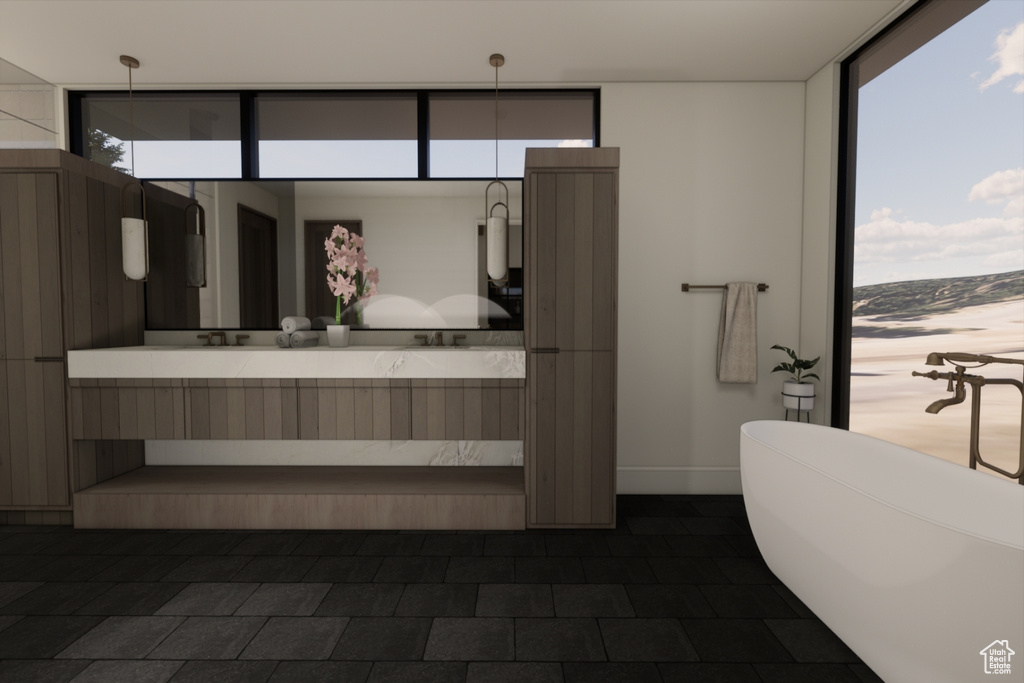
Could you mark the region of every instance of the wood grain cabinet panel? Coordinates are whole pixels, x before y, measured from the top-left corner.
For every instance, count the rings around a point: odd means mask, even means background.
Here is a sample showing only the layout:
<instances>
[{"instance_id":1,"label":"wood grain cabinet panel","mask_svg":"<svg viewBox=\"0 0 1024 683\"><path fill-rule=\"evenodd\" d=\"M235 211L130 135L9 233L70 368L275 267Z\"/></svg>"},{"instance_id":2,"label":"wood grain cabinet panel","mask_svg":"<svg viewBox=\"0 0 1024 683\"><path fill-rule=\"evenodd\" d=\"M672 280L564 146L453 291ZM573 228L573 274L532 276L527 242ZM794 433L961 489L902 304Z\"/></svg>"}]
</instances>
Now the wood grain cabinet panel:
<instances>
[{"instance_id":1,"label":"wood grain cabinet panel","mask_svg":"<svg viewBox=\"0 0 1024 683\"><path fill-rule=\"evenodd\" d=\"M524 184L524 240L527 254L525 312L527 349L526 464L529 526L615 526L615 363L617 312L617 221L618 149L601 148L589 150L527 150Z\"/></svg>"}]
</instances>

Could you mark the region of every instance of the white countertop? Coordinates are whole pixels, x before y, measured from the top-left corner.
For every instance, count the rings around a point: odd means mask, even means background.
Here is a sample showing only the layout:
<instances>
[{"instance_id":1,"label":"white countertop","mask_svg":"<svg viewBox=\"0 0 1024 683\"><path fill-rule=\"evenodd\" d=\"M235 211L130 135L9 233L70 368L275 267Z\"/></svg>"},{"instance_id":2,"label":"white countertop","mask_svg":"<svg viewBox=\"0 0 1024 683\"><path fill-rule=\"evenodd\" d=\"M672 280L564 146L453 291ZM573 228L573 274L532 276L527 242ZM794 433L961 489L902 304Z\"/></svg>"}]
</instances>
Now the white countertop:
<instances>
[{"instance_id":1,"label":"white countertop","mask_svg":"<svg viewBox=\"0 0 1024 683\"><path fill-rule=\"evenodd\" d=\"M461 379L525 379L525 350L521 347L497 346L443 347L354 346L344 348L318 347L298 349L263 346L137 346L68 351L68 378L118 378L303 379Z\"/></svg>"}]
</instances>

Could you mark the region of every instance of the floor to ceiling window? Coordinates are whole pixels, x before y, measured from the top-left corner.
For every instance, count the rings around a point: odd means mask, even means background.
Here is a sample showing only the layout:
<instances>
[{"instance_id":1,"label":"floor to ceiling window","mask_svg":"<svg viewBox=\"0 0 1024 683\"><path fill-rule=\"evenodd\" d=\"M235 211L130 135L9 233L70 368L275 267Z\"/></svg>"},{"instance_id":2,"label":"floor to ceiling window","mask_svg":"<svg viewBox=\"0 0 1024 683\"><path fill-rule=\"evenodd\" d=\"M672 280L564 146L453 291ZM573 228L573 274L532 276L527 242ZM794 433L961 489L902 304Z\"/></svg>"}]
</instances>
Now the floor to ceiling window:
<instances>
[{"instance_id":1,"label":"floor to ceiling window","mask_svg":"<svg viewBox=\"0 0 1024 683\"><path fill-rule=\"evenodd\" d=\"M929 352L961 352L1024 359L1024 125L1024 3L1013 0L958 4L950 24L934 29L946 0L937 0L920 7L919 16L910 18L851 78L852 126L846 219L847 247L853 251L846 275L849 355L848 428L963 464L967 464L972 398L931 415L924 409L938 399L948 398L946 382L911 376L912 371L933 370L923 364ZM986 386L982 400L980 449L985 458L1011 471L1017 468L1022 409L1020 392L1012 386ZM990 365L976 372L987 377L1022 378L1021 365ZM932 23L932 35L923 44L897 47L915 28L915 22Z\"/></svg>"}]
</instances>

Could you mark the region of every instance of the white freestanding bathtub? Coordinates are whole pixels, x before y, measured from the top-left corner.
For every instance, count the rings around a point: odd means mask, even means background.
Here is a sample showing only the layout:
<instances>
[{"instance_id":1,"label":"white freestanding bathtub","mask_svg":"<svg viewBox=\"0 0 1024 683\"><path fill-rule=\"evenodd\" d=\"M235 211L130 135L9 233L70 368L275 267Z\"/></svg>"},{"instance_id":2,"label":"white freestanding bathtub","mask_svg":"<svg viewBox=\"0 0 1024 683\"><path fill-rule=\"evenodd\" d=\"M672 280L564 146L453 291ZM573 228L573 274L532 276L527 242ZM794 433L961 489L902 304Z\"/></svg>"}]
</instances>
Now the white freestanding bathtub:
<instances>
[{"instance_id":1,"label":"white freestanding bathtub","mask_svg":"<svg viewBox=\"0 0 1024 683\"><path fill-rule=\"evenodd\" d=\"M1016 654L1010 656L1011 671L995 680L1024 680L1024 486L867 436L821 426L777 421L748 422L741 429L741 475L744 500L756 543L771 570L870 667L888 683L908 681L960 683L993 679L985 673L986 655L981 651L1000 640Z\"/></svg>"}]
</instances>

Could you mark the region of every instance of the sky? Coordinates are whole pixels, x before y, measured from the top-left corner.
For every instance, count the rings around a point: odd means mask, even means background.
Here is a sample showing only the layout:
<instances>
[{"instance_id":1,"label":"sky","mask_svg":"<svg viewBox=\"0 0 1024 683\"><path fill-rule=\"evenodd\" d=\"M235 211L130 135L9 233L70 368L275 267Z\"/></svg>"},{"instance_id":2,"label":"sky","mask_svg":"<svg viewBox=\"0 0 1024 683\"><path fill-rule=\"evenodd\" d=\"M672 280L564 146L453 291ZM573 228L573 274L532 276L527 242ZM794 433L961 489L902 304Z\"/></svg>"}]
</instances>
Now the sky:
<instances>
[{"instance_id":1,"label":"sky","mask_svg":"<svg viewBox=\"0 0 1024 683\"><path fill-rule=\"evenodd\" d=\"M854 285L1007 272L1024 269L1024 3L1020 0L992 0L865 86L859 92Z\"/></svg>"}]
</instances>

